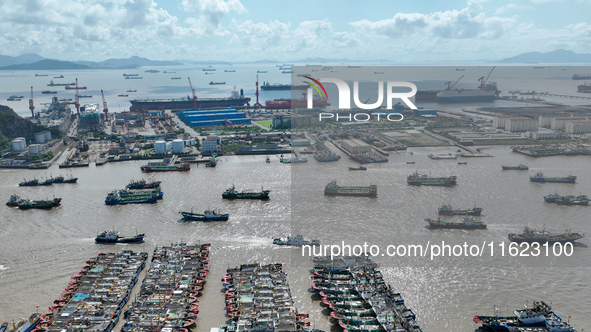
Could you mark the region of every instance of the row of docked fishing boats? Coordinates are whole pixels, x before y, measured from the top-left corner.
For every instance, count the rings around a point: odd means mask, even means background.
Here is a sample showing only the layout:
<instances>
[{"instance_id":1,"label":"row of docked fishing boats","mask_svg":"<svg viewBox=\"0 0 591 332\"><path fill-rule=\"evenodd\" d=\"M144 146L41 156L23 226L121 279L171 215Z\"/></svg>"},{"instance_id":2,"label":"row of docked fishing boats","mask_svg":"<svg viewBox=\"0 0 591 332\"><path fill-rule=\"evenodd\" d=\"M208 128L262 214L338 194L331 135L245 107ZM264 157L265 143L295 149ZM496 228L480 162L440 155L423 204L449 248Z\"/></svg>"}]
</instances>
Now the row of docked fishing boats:
<instances>
[{"instance_id":1,"label":"row of docked fishing boats","mask_svg":"<svg viewBox=\"0 0 591 332\"><path fill-rule=\"evenodd\" d=\"M55 198L51 200L38 200L24 199L20 196L15 194L10 196L10 200L5 204L10 207L17 207L22 210L33 209L39 209L50 210L53 208L61 205L62 198Z\"/></svg>"},{"instance_id":2,"label":"row of docked fishing boats","mask_svg":"<svg viewBox=\"0 0 591 332\"><path fill-rule=\"evenodd\" d=\"M565 205L569 206L578 205L589 206L589 195L577 195L579 196L569 195L562 196L555 193L551 194L544 196L544 201L550 203L554 203L558 205Z\"/></svg>"},{"instance_id":3,"label":"row of docked fishing boats","mask_svg":"<svg viewBox=\"0 0 591 332\"><path fill-rule=\"evenodd\" d=\"M164 331L187 332L196 325L197 314L199 313L199 303L198 299L204 288L209 270L209 244L195 245L189 245L185 243L179 243L168 246L158 246L154 249L150 265L147 271L139 292L123 313L124 322L121 332L147 332Z\"/></svg>"},{"instance_id":4,"label":"row of docked fishing boats","mask_svg":"<svg viewBox=\"0 0 591 332\"><path fill-rule=\"evenodd\" d=\"M314 265L310 277L313 281L311 288L321 299L322 305L327 306L331 311L330 315L336 326L346 331L357 332L423 332L415 320L416 316L413 311L407 307L401 294L394 291L391 286L385 282L382 273L377 268L377 264L364 256L339 256L334 258L317 256L313 258Z\"/></svg>"},{"instance_id":5,"label":"row of docked fishing boats","mask_svg":"<svg viewBox=\"0 0 591 332\"><path fill-rule=\"evenodd\" d=\"M562 317L555 313L549 305L543 301L538 302L534 302L530 308L526 304L523 309L513 310L514 316L500 316L497 308L495 305L495 315L490 316L478 315L473 317L473 321L478 324L483 329L497 331L524 332L576 332L575 328L568 322L563 321Z\"/></svg>"},{"instance_id":6,"label":"row of docked fishing boats","mask_svg":"<svg viewBox=\"0 0 591 332\"><path fill-rule=\"evenodd\" d=\"M283 270L284 264L280 263L262 265L257 263L240 265L240 267L228 268L222 279L223 291L225 295L225 308L226 314L230 319L227 325L219 328L223 331L261 331L306 331L311 324L307 319L309 315L298 310L291 294L291 290L287 278L287 274Z\"/></svg>"},{"instance_id":7,"label":"row of docked fishing boats","mask_svg":"<svg viewBox=\"0 0 591 332\"><path fill-rule=\"evenodd\" d=\"M38 179L28 180L24 179L23 182L19 182L19 186L48 186L53 184L70 183L76 183L78 179L74 177L70 176L69 178L65 178L65 177L61 175L54 178L55 177L50 177L50 178L43 181L39 181Z\"/></svg>"}]
</instances>

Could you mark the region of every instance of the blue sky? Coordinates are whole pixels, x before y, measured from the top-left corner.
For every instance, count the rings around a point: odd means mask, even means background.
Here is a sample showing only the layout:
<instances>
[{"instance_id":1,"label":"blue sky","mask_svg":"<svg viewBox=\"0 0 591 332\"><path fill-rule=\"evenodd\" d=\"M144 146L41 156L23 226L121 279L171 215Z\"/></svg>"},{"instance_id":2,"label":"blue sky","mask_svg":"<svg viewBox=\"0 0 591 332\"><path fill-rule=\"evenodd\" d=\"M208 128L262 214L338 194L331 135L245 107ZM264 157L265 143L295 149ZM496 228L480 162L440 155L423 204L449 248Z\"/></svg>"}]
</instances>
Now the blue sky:
<instances>
[{"instance_id":1,"label":"blue sky","mask_svg":"<svg viewBox=\"0 0 591 332\"><path fill-rule=\"evenodd\" d=\"M547 52L557 49L567 49L580 53L591 53L591 0L543 0L513 1L507 0L419 1L251 0L0 0L0 54L13 56L25 53L36 53L48 58L97 61L134 56L141 56L157 60L191 59L196 60L251 61L262 59L271 59L287 62L308 57L345 58L356 60L382 59L402 62L495 60L531 51Z\"/></svg>"}]
</instances>

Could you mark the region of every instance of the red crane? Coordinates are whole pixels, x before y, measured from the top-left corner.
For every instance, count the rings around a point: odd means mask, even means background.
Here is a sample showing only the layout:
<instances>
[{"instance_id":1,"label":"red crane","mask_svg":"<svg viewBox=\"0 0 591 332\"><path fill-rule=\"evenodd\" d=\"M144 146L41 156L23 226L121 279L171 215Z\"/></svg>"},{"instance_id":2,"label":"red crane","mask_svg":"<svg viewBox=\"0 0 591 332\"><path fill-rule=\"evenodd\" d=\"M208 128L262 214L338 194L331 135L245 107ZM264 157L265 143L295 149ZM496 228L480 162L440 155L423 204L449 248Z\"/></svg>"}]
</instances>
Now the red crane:
<instances>
[{"instance_id":1,"label":"red crane","mask_svg":"<svg viewBox=\"0 0 591 332\"><path fill-rule=\"evenodd\" d=\"M481 83L479 87L479 89L483 90L485 89L485 85L488 80L490 77L493 71L496 67L497 66L493 66L491 70L488 75L487 75L485 79L484 76L478 79Z\"/></svg>"},{"instance_id":2,"label":"red crane","mask_svg":"<svg viewBox=\"0 0 591 332\"><path fill-rule=\"evenodd\" d=\"M75 88L76 92L75 97L75 105L77 112L78 117L80 114L80 107L78 91L79 90L78 83L78 79L76 78Z\"/></svg>"},{"instance_id":3,"label":"red crane","mask_svg":"<svg viewBox=\"0 0 591 332\"><path fill-rule=\"evenodd\" d=\"M256 94L255 92L256 98L256 103L253 105L256 107L262 107L262 106L259 102L259 88L258 90L259 84L258 80L258 76L257 74L256 87Z\"/></svg>"},{"instance_id":4,"label":"red crane","mask_svg":"<svg viewBox=\"0 0 591 332\"><path fill-rule=\"evenodd\" d=\"M104 122L108 122L108 110L107 103L105 99L103 90L101 90L102 99L103 103L103 111L105 115L104 118Z\"/></svg>"},{"instance_id":5,"label":"red crane","mask_svg":"<svg viewBox=\"0 0 591 332\"><path fill-rule=\"evenodd\" d=\"M31 86L31 93L29 101L29 108L31 112L31 116L33 119L34 115L34 109L35 109L33 101L33 86Z\"/></svg>"},{"instance_id":6,"label":"red crane","mask_svg":"<svg viewBox=\"0 0 591 332\"><path fill-rule=\"evenodd\" d=\"M196 104L197 98L195 90L192 86L192 84L190 78L188 78L192 94L193 102L193 109L196 110L197 110L197 108Z\"/></svg>"},{"instance_id":7,"label":"red crane","mask_svg":"<svg viewBox=\"0 0 591 332\"><path fill-rule=\"evenodd\" d=\"M444 83L448 85L447 86L446 90L450 90L454 88L457 83L465 76L463 74L459 79L452 83L451 81Z\"/></svg>"}]
</instances>

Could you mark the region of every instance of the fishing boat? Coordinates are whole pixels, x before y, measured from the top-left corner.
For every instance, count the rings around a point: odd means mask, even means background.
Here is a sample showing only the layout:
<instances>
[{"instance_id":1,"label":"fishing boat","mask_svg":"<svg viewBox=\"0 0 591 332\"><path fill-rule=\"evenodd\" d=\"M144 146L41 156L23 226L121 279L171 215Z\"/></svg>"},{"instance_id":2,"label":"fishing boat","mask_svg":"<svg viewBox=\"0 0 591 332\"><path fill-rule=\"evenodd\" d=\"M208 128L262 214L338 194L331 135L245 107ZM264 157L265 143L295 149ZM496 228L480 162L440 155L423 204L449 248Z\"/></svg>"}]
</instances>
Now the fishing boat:
<instances>
[{"instance_id":1,"label":"fishing boat","mask_svg":"<svg viewBox=\"0 0 591 332\"><path fill-rule=\"evenodd\" d=\"M239 192L236 190L234 185L222 193L222 198L227 199L262 199L264 200L269 199L270 190L263 190L262 187L260 192L249 191L245 191Z\"/></svg>"},{"instance_id":2,"label":"fishing boat","mask_svg":"<svg viewBox=\"0 0 591 332\"><path fill-rule=\"evenodd\" d=\"M530 327L541 326L545 323L547 316L553 313L550 306L543 301L538 302L534 302L531 308L525 305L523 309L514 310L514 316L499 316L498 314L491 316L477 315L472 318L474 322L481 325L482 328L490 330L503 331L507 331L508 326L514 326ZM495 305L495 313L498 313L498 309Z\"/></svg>"},{"instance_id":3,"label":"fishing boat","mask_svg":"<svg viewBox=\"0 0 591 332\"><path fill-rule=\"evenodd\" d=\"M453 209L451 205L442 205L442 206L438 208L438 214L443 215L469 215L480 216L483 209L475 207L471 209Z\"/></svg>"},{"instance_id":4,"label":"fishing boat","mask_svg":"<svg viewBox=\"0 0 591 332\"><path fill-rule=\"evenodd\" d=\"M179 212L183 217L184 220L195 221L227 221L229 218L229 214L222 214L218 213L214 210L204 210L203 214L193 213L193 211L189 212L185 212L183 211Z\"/></svg>"},{"instance_id":5,"label":"fishing boat","mask_svg":"<svg viewBox=\"0 0 591 332\"><path fill-rule=\"evenodd\" d=\"M21 203L24 201L19 195L14 194L13 196L12 194L9 200L6 204L8 206L13 207L17 207Z\"/></svg>"},{"instance_id":6,"label":"fishing boat","mask_svg":"<svg viewBox=\"0 0 591 332\"><path fill-rule=\"evenodd\" d=\"M38 179L34 179L32 180L24 180L24 181L19 183L19 186L35 186L39 185L39 181Z\"/></svg>"},{"instance_id":7,"label":"fishing boat","mask_svg":"<svg viewBox=\"0 0 591 332\"><path fill-rule=\"evenodd\" d=\"M567 232L560 234L552 234L549 232L544 230L540 231L533 229L528 228L530 227L525 227L523 233L519 234L512 233L508 234L509 241L520 243L524 242L531 243L562 243L573 242L584 237L583 234Z\"/></svg>"},{"instance_id":8,"label":"fishing boat","mask_svg":"<svg viewBox=\"0 0 591 332\"><path fill-rule=\"evenodd\" d=\"M273 244L280 245L293 246L314 245L320 245L320 241L318 240L310 240L304 239L303 235L297 235L293 237L290 237L292 236L285 238L274 238L273 240Z\"/></svg>"},{"instance_id":9,"label":"fishing boat","mask_svg":"<svg viewBox=\"0 0 591 332\"><path fill-rule=\"evenodd\" d=\"M488 227L481 221L470 218L462 218L460 222L453 222L443 221L439 219L435 220L427 218L425 221L428 222L431 228L459 229L485 229Z\"/></svg>"},{"instance_id":10,"label":"fishing boat","mask_svg":"<svg viewBox=\"0 0 591 332\"><path fill-rule=\"evenodd\" d=\"M555 203L558 199L563 197L563 196L556 194L558 193L555 193L544 196L545 203L546 202L551 203Z\"/></svg>"},{"instance_id":11,"label":"fishing boat","mask_svg":"<svg viewBox=\"0 0 591 332\"><path fill-rule=\"evenodd\" d=\"M502 165L502 170L529 170L529 168L527 165L523 164L520 164L516 166L506 165Z\"/></svg>"},{"instance_id":12,"label":"fishing boat","mask_svg":"<svg viewBox=\"0 0 591 332\"><path fill-rule=\"evenodd\" d=\"M8 324L9 323L5 322L0 326L0 332L5 332L7 328Z\"/></svg>"},{"instance_id":13,"label":"fishing boat","mask_svg":"<svg viewBox=\"0 0 591 332\"><path fill-rule=\"evenodd\" d=\"M126 188L131 189L152 189L159 188L161 183L161 181L157 181L153 180L149 181L149 182L144 179L140 179L142 180L131 180L129 184L126 185Z\"/></svg>"},{"instance_id":14,"label":"fishing boat","mask_svg":"<svg viewBox=\"0 0 591 332\"><path fill-rule=\"evenodd\" d=\"M145 234L137 234L134 236L122 236L117 232L113 230L108 231L104 231L98 235L95 239L95 243L140 243L144 241Z\"/></svg>"},{"instance_id":15,"label":"fishing boat","mask_svg":"<svg viewBox=\"0 0 591 332\"><path fill-rule=\"evenodd\" d=\"M8 100L6 101L19 101L23 98L25 97L22 96L12 95L6 99Z\"/></svg>"},{"instance_id":16,"label":"fishing boat","mask_svg":"<svg viewBox=\"0 0 591 332\"><path fill-rule=\"evenodd\" d=\"M565 183L576 183L577 176L574 176L570 175L566 177L548 177L544 176L544 174L540 172L539 172L535 175L530 177L530 181L535 182L540 182L544 183L544 182Z\"/></svg>"},{"instance_id":17,"label":"fishing boat","mask_svg":"<svg viewBox=\"0 0 591 332\"><path fill-rule=\"evenodd\" d=\"M575 205L588 206L589 204L589 199L588 195L582 195L576 196L572 195L568 195L566 196L562 196L555 200L554 202L558 205L565 205L570 206Z\"/></svg>"},{"instance_id":18,"label":"fishing boat","mask_svg":"<svg viewBox=\"0 0 591 332\"><path fill-rule=\"evenodd\" d=\"M350 172L351 171L355 171L359 170L363 171L367 170L367 168L363 166L360 166L356 168L354 167L349 167Z\"/></svg>"},{"instance_id":19,"label":"fishing boat","mask_svg":"<svg viewBox=\"0 0 591 332\"><path fill-rule=\"evenodd\" d=\"M270 159L269 156L267 156L265 161L266 163L270 163Z\"/></svg>"},{"instance_id":20,"label":"fishing boat","mask_svg":"<svg viewBox=\"0 0 591 332\"><path fill-rule=\"evenodd\" d=\"M173 164L169 164L162 162L151 162L146 165L144 165L140 167L143 172L156 172L179 171L189 171L190 169L190 165L188 162L184 162L177 165Z\"/></svg>"},{"instance_id":21,"label":"fishing boat","mask_svg":"<svg viewBox=\"0 0 591 332\"><path fill-rule=\"evenodd\" d=\"M465 165L468 163L466 162L459 162L456 164L461 165Z\"/></svg>"}]
</instances>

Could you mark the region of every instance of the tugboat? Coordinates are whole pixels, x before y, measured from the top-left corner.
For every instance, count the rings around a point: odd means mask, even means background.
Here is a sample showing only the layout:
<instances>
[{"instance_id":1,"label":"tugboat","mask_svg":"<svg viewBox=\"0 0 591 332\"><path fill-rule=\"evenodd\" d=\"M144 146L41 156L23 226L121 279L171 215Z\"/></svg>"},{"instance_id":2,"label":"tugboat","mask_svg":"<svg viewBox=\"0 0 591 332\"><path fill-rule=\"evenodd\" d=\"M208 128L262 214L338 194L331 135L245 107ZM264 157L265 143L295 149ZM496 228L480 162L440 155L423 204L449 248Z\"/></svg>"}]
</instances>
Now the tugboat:
<instances>
[{"instance_id":1,"label":"tugboat","mask_svg":"<svg viewBox=\"0 0 591 332\"><path fill-rule=\"evenodd\" d=\"M233 186L222 193L222 198L227 199L260 199L264 200L269 199L270 190L263 190L261 187L261 192L246 191L238 192L233 184Z\"/></svg>"},{"instance_id":2,"label":"tugboat","mask_svg":"<svg viewBox=\"0 0 591 332\"><path fill-rule=\"evenodd\" d=\"M432 177L424 174L422 175L416 172L407 177L407 183L410 185L414 185L419 186L423 185L432 186L455 186L457 178L456 176L444 177Z\"/></svg>"},{"instance_id":3,"label":"tugboat","mask_svg":"<svg viewBox=\"0 0 591 332\"><path fill-rule=\"evenodd\" d=\"M527 165L523 164L520 164L516 166L512 166L502 165L502 170L529 170L529 167Z\"/></svg>"},{"instance_id":4,"label":"tugboat","mask_svg":"<svg viewBox=\"0 0 591 332\"><path fill-rule=\"evenodd\" d=\"M13 207L17 207L21 203L24 201L20 196L15 194L16 195L11 195L10 199L9 200L6 204L8 206Z\"/></svg>"},{"instance_id":5,"label":"tugboat","mask_svg":"<svg viewBox=\"0 0 591 332\"><path fill-rule=\"evenodd\" d=\"M39 185L39 181L38 179L34 179L32 180L24 180L24 181L19 183L19 186L35 186Z\"/></svg>"},{"instance_id":6,"label":"tugboat","mask_svg":"<svg viewBox=\"0 0 591 332\"><path fill-rule=\"evenodd\" d=\"M95 243L140 243L144 241L145 234L137 234L134 236L128 237L130 236L119 236L119 232L113 231L104 231L98 235L95 239Z\"/></svg>"},{"instance_id":7,"label":"tugboat","mask_svg":"<svg viewBox=\"0 0 591 332\"><path fill-rule=\"evenodd\" d=\"M227 221L229 218L229 214L220 214L218 213L214 210L205 210L203 214L193 213L192 211L190 212L178 212L182 215L184 220L195 221Z\"/></svg>"},{"instance_id":8,"label":"tugboat","mask_svg":"<svg viewBox=\"0 0 591 332\"><path fill-rule=\"evenodd\" d=\"M462 218L462 222L451 222L443 221L439 219L437 220L429 219L425 219L426 222L428 222L431 228L459 229L485 229L488 227L481 221L470 218Z\"/></svg>"},{"instance_id":9,"label":"tugboat","mask_svg":"<svg viewBox=\"0 0 591 332\"><path fill-rule=\"evenodd\" d=\"M352 171L362 170L363 171L367 170L367 168L363 166L360 166L356 168L352 167L349 167L349 170Z\"/></svg>"},{"instance_id":10,"label":"tugboat","mask_svg":"<svg viewBox=\"0 0 591 332\"><path fill-rule=\"evenodd\" d=\"M302 235L296 235L295 237L279 238L274 238L272 243L278 245L297 246L310 245L314 246L316 245L320 245L320 241L318 240L308 240L304 239Z\"/></svg>"},{"instance_id":11,"label":"tugboat","mask_svg":"<svg viewBox=\"0 0 591 332\"><path fill-rule=\"evenodd\" d=\"M568 232L561 234L552 234L546 230L538 231L525 226L525 228L522 234L516 234L512 233L508 234L509 241L520 243L524 242L531 243L547 243L551 244L556 243L562 243L573 242L579 239L584 238L584 235L577 233L572 233Z\"/></svg>"},{"instance_id":12,"label":"tugboat","mask_svg":"<svg viewBox=\"0 0 591 332\"><path fill-rule=\"evenodd\" d=\"M452 205L442 205L438 210L438 214L443 215L469 215L480 216L483 209L475 207L471 209L463 210L461 209L455 210L450 206Z\"/></svg>"},{"instance_id":13,"label":"tugboat","mask_svg":"<svg viewBox=\"0 0 591 332\"><path fill-rule=\"evenodd\" d=\"M572 175L565 177L545 177L543 173L539 172L535 175L530 177L530 181L535 182L543 182L568 183L576 183L577 176L572 176Z\"/></svg>"}]
</instances>

